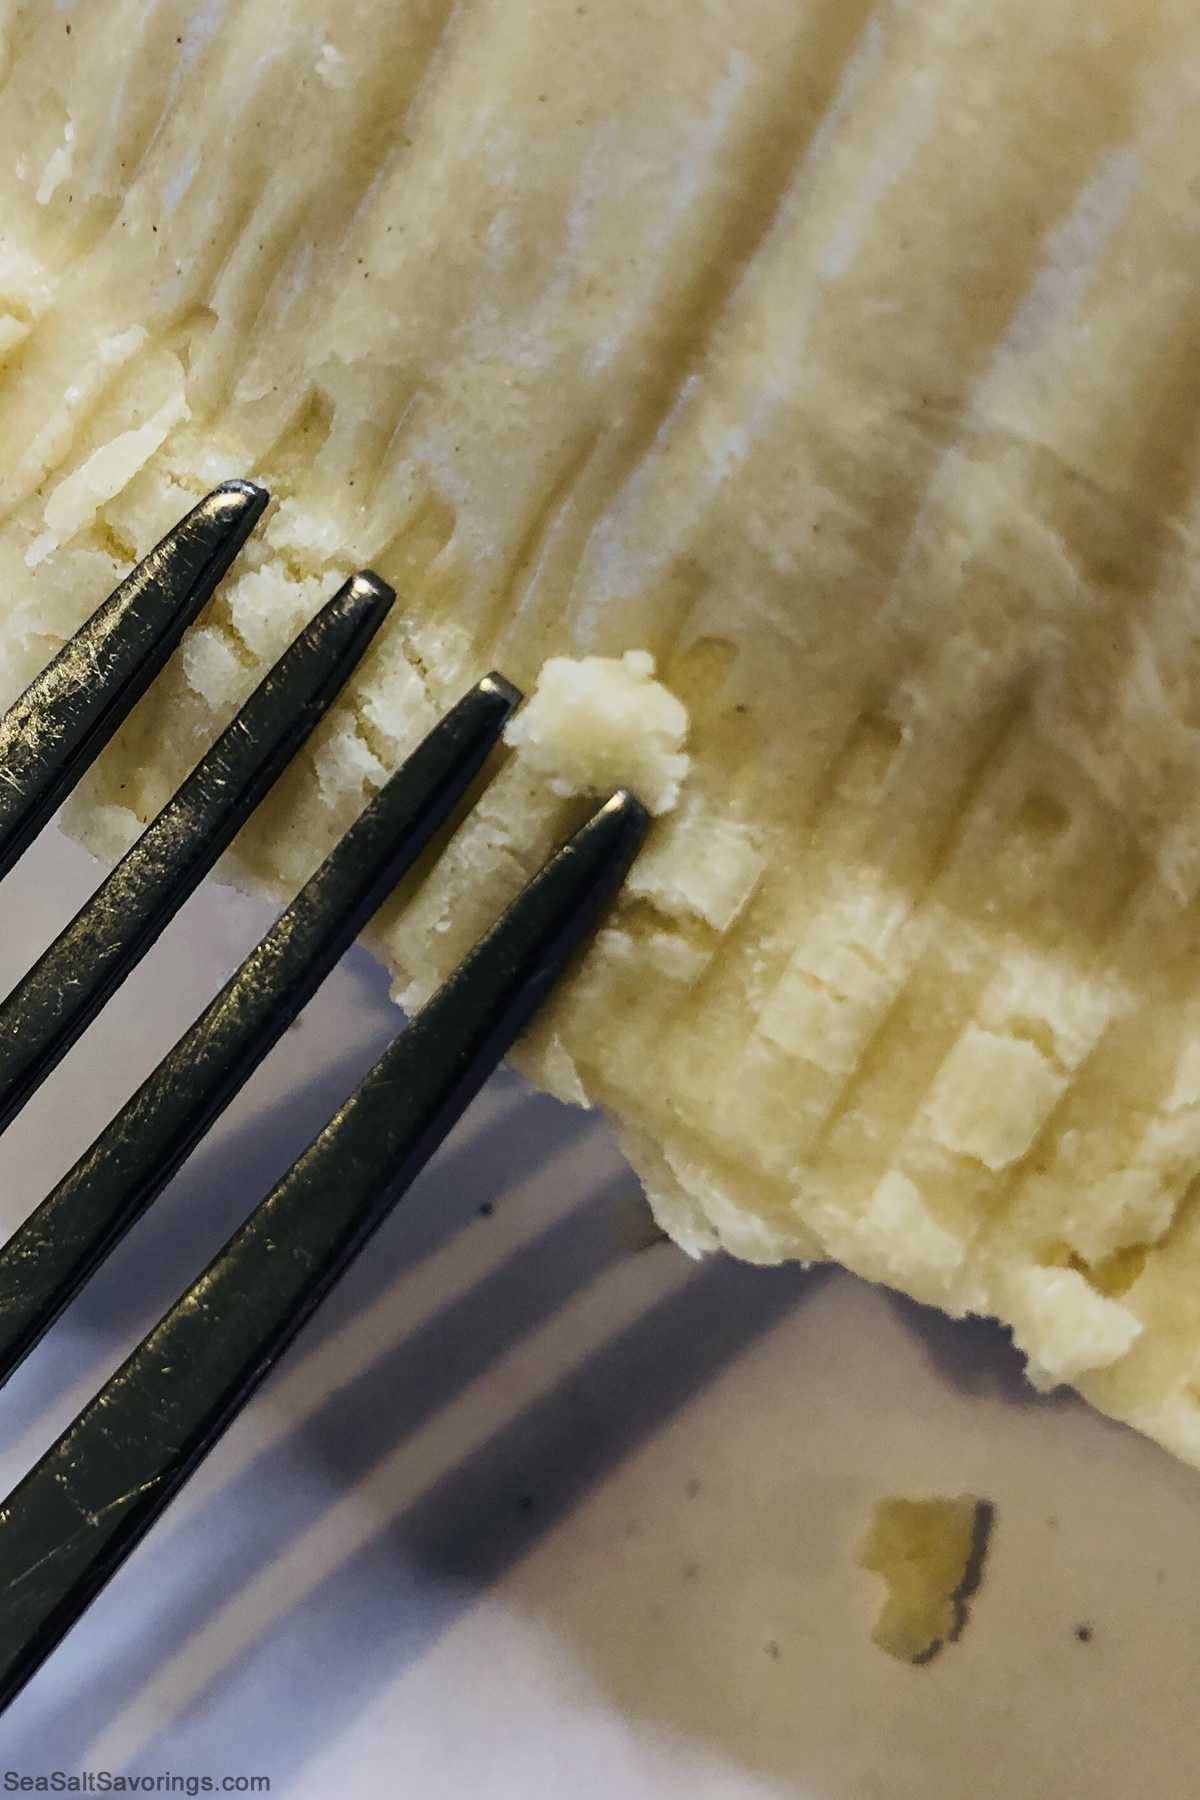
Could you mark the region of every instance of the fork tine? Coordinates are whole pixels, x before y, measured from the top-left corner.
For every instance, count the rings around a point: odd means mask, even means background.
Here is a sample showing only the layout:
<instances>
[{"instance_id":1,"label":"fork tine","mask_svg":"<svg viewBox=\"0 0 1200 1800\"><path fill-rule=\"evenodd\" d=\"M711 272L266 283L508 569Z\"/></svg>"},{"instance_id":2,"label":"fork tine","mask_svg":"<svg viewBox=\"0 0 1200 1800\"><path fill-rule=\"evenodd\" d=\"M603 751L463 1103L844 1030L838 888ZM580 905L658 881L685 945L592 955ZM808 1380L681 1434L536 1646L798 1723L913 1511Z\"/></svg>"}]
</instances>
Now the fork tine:
<instances>
[{"instance_id":1,"label":"fork tine","mask_svg":"<svg viewBox=\"0 0 1200 1800\"><path fill-rule=\"evenodd\" d=\"M229 843L332 701L394 601L394 591L372 573L354 575L301 632L212 747L110 875L0 1007L0 1130L5 1128L148 949Z\"/></svg>"},{"instance_id":2,"label":"fork tine","mask_svg":"<svg viewBox=\"0 0 1200 1800\"><path fill-rule=\"evenodd\" d=\"M228 481L203 499L124 580L0 719L0 878L9 871L163 666L184 631L214 591L267 505L268 491L247 481Z\"/></svg>"},{"instance_id":3,"label":"fork tine","mask_svg":"<svg viewBox=\"0 0 1200 1800\"><path fill-rule=\"evenodd\" d=\"M410 1183L523 1027L620 881L647 828L647 815L636 799L621 793L608 802L548 863L381 1059L343 1108L0 1508L0 1707L12 1699L152 1524Z\"/></svg>"},{"instance_id":4,"label":"fork tine","mask_svg":"<svg viewBox=\"0 0 1200 1800\"><path fill-rule=\"evenodd\" d=\"M0 1383L6 1380L133 1223L150 1204L290 1023L453 808L484 762L521 695L494 673L476 685L438 724L358 819L225 987L65 1177L0 1250Z\"/></svg>"}]
</instances>

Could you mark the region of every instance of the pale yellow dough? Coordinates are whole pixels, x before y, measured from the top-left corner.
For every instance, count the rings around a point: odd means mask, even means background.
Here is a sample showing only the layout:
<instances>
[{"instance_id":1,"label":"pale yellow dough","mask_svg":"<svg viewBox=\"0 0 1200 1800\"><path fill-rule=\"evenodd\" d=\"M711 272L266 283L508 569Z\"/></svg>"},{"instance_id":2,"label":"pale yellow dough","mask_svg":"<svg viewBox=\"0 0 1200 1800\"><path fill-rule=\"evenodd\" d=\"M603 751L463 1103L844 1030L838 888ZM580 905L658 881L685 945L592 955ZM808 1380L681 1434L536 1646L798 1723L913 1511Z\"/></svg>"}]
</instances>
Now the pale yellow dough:
<instances>
[{"instance_id":1,"label":"pale yellow dough","mask_svg":"<svg viewBox=\"0 0 1200 1800\"><path fill-rule=\"evenodd\" d=\"M259 475L279 497L259 539L72 807L71 828L106 857L119 854L296 629L351 568L371 563L401 591L399 612L342 701L228 860L229 878L287 895L449 701L492 665L537 695L488 794L417 894L392 906L373 936L410 1004L422 998L580 811L587 788L640 783L659 818L620 907L523 1050L525 1067L557 1092L610 1110L663 1224L690 1250L838 1261L947 1309L1007 1319L1038 1381L1065 1381L1200 1465L1200 13L1184 0L583 0L97 0L0 5L0 697L10 698L190 501L229 473Z\"/></svg>"}]
</instances>

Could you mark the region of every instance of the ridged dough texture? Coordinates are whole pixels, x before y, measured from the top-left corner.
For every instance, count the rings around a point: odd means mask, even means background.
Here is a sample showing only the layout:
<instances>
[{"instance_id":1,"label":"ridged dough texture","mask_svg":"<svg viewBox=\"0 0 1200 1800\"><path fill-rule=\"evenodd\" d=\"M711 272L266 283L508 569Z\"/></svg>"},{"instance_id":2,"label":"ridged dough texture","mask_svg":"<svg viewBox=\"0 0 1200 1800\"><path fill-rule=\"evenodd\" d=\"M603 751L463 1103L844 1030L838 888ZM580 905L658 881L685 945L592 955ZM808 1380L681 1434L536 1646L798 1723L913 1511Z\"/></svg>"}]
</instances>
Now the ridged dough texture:
<instances>
[{"instance_id":1,"label":"ridged dough texture","mask_svg":"<svg viewBox=\"0 0 1200 1800\"><path fill-rule=\"evenodd\" d=\"M226 866L232 879L288 894L446 703L493 665L530 690L548 658L542 723L517 743L467 825L374 933L405 994L419 1000L580 812L586 771L555 779L555 730L595 735L597 777L661 776L655 836L610 924L524 1049L525 1066L555 1091L608 1108L663 1222L683 1245L763 1260L831 1258L946 1309L1008 1320L1039 1381L1064 1381L1200 1465L1200 279L1200 13L1143 0L457 0L37 0L4 7L0 127L0 657L7 700L193 498L227 473L259 474L280 497L261 537L73 806L73 829L104 856L119 854L292 633L345 572L368 563L399 587L401 615ZM639 682L660 738L642 741Z\"/></svg>"}]
</instances>

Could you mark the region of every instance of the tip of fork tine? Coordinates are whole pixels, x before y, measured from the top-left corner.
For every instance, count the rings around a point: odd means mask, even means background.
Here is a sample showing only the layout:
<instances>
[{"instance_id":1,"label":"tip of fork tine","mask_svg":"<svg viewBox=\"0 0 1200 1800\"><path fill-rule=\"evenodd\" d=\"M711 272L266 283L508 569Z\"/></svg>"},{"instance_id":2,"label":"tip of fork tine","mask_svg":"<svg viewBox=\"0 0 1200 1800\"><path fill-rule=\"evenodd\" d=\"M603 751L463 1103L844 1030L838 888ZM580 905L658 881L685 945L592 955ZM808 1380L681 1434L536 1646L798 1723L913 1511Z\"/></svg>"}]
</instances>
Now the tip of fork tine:
<instances>
[{"instance_id":1,"label":"tip of fork tine","mask_svg":"<svg viewBox=\"0 0 1200 1800\"><path fill-rule=\"evenodd\" d=\"M542 870L548 895L559 885L564 895L571 893L580 881L594 887L596 897L601 897L622 881L645 839L652 819L647 807L629 790L619 789L601 804Z\"/></svg>"},{"instance_id":2,"label":"tip of fork tine","mask_svg":"<svg viewBox=\"0 0 1200 1800\"><path fill-rule=\"evenodd\" d=\"M593 823L603 822L606 829L623 840L627 837L639 844L651 824L651 815L645 805L629 789L619 789L605 802L594 816Z\"/></svg>"},{"instance_id":3,"label":"tip of fork tine","mask_svg":"<svg viewBox=\"0 0 1200 1800\"><path fill-rule=\"evenodd\" d=\"M583 830L609 868L622 878L643 844L651 823L651 815L648 809L630 790L620 788L592 816Z\"/></svg>"},{"instance_id":4,"label":"tip of fork tine","mask_svg":"<svg viewBox=\"0 0 1200 1800\"><path fill-rule=\"evenodd\" d=\"M334 600L346 614L359 613L366 615L382 614L388 611L396 599L395 589L372 571L364 569L358 571L348 579Z\"/></svg>"},{"instance_id":5,"label":"tip of fork tine","mask_svg":"<svg viewBox=\"0 0 1200 1800\"><path fill-rule=\"evenodd\" d=\"M270 499L269 490L261 484L251 479L237 477L226 480L211 490L202 505L210 505L216 510L226 513L236 513L253 506L260 513Z\"/></svg>"},{"instance_id":6,"label":"tip of fork tine","mask_svg":"<svg viewBox=\"0 0 1200 1800\"><path fill-rule=\"evenodd\" d=\"M233 477L210 491L155 547L110 600L110 606L125 590L134 591L152 581L167 595L195 594L197 606L210 596L261 519L272 496L260 483Z\"/></svg>"},{"instance_id":7,"label":"tip of fork tine","mask_svg":"<svg viewBox=\"0 0 1200 1800\"><path fill-rule=\"evenodd\" d=\"M194 530L207 528L222 537L236 534L239 546L252 531L266 509L271 496L268 490L259 483L241 478L231 478L212 489L181 523Z\"/></svg>"},{"instance_id":8,"label":"tip of fork tine","mask_svg":"<svg viewBox=\"0 0 1200 1800\"><path fill-rule=\"evenodd\" d=\"M515 710L524 700L524 693L498 671L493 670L478 682L478 691L496 698L509 710Z\"/></svg>"}]
</instances>

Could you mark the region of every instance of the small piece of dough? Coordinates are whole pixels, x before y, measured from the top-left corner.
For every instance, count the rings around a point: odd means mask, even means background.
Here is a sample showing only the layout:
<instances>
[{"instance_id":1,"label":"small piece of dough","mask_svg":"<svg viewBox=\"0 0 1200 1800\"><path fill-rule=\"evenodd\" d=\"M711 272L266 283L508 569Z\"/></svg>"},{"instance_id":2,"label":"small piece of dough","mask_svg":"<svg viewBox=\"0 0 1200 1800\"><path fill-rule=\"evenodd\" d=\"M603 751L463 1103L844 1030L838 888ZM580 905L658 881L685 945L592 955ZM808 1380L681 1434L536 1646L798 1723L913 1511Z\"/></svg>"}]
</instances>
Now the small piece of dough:
<instances>
[{"instance_id":1,"label":"small piece of dough","mask_svg":"<svg viewBox=\"0 0 1200 1800\"><path fill-rule=\"evenodd\" d=\"M956 1640L965 1626L969 1602L980 1584L995 1513L990 1503L964 1496L951 1499L886 1498L877 1503L860 1559L862 1567L883 1577L889 1591L872 1634L872 1642L899 1660L913 1664L927 1663L949 1642Z\"/></svg>"}]
</instances>

